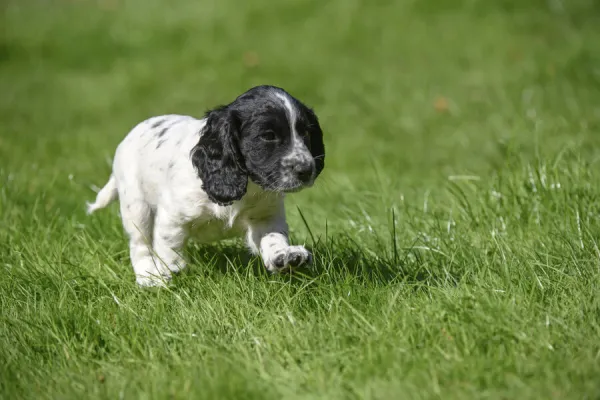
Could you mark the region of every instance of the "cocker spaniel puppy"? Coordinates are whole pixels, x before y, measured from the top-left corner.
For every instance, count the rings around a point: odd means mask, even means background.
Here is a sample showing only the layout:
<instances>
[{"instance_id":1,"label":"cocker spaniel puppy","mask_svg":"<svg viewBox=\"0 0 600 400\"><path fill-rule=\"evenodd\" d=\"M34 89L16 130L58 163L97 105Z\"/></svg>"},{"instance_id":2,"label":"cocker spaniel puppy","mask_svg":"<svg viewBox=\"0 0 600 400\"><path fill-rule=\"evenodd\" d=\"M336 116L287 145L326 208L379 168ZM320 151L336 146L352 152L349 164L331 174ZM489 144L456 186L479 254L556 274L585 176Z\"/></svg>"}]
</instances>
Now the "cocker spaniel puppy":
<instances>
[{"instance_id":1,"label":"cocker spaniel puppy","mask_svg":"<svg viewBox=\"0 0 600 400\"><path fill-rule=\"evenodd\" d=\"M187 239L192 237L204 243L244 235L252 253L260 255L267 269L272 272L284 271L311 262L312 256L304 247L289 245L283 195L311 186L324 167L325 153L321 128L315 112L281 88L264 85L252 88L227 105L210 110L202 119L178 115L164 115L147 119L133 128L116 149L112 173L108 182L99 192L94 203L88 203L89 214L119 198L122 222L129 239L131 261L139 286L163 285L175 273L186 267L181 253Z\"/></svg>"}]
</instances>

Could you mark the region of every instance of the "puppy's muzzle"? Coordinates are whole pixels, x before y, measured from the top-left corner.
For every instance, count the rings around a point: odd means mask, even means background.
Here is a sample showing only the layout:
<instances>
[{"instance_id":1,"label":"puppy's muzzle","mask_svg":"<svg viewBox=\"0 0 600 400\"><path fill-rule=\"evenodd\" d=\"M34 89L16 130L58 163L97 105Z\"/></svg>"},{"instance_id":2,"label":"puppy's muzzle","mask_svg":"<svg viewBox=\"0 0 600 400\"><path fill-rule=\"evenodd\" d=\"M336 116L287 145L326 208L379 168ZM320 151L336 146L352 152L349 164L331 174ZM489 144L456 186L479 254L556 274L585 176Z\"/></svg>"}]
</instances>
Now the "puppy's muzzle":
<instances>
[{"instance_id":1,"label":"puppy's muzzle","mask_svg":"<svg viewBox=\"0 0 600 400\"><path fill-rule=\"evenodd\" d=\"M304 184L308 184L312 182L314 174L314 166L312 163L308 163L304 162L298 164L293 167L293 172L295 175L296 179Z\"/></svg>"}]
</instances>

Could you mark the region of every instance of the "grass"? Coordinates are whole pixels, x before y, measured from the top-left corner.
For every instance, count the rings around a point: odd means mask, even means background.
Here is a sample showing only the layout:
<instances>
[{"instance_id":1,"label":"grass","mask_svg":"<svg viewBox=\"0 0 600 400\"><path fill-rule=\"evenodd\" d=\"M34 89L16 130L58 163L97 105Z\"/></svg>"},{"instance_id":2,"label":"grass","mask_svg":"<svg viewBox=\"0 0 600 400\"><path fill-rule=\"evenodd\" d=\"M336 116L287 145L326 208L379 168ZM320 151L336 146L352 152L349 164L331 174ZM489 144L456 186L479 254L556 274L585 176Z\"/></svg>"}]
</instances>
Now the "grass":
<instances>
[{"instance_id":1,"label":"grass","mask_svg":"<svg viewBox=\"0 0 600 400\"><path fill-rule=\"evenodd\" d=\"M314 0L268 1L114 0L62 1L6 0L1 6L0 76L0 399L134 398L293 398L600 399L600 96L600 9L594 0L318 1ZM197 115L261 82L282 86L316 108L326 134L327 167L315 188L292 196L286 204L294 241L314 247L315 267L294 277L272 276L235 241L187 249L192 267L167 290L139 290L135 285L116 206L86 218L83 204L95 196L90 186L106 182L114 147L134 124L152 115L174 112Z\"/></svg>"}]
</instances>

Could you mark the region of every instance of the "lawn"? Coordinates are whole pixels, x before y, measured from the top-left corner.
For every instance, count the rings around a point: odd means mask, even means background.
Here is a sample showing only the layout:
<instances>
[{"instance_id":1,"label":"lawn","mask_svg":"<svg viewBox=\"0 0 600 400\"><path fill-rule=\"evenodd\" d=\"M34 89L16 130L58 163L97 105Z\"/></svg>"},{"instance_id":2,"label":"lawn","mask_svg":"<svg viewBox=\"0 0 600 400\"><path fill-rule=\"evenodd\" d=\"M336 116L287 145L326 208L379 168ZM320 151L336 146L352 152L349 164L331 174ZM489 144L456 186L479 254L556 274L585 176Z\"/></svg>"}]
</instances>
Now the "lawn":
<instances>
[{"instance_id":1,"label":"lawn","mask_svg":"<svg viewBox=\"0 0 600 400\"><path fill-rule=\"evenodd\" d=\"M600 395L600 6L593 0L334 0L246 1L224 0L5 0L0 6L0 371L1 399L310 399L599 399ZM238 240L186 248L192 266L167 289L141 290L135 284L116 204L88 218L84 205L107 180L115 147L133 125L152 115L173 113L198 115L258 84L280 85L316 109L325 133L326 167L314 188L288 197L287 210L293 241L314 248L315 265L293 276L269 276Z\"/></svg>"}]
</instances>

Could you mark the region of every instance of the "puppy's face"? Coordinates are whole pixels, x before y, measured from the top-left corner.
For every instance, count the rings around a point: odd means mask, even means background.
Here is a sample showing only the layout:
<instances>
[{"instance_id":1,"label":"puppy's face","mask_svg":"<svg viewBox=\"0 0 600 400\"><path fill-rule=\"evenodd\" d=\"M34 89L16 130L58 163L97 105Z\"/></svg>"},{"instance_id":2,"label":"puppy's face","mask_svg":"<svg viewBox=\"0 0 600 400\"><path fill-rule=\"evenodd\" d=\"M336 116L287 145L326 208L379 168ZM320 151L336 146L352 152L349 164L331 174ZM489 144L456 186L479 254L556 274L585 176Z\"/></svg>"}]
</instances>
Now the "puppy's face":
<instances>
[{"instance_id":1,"label":"puppy's face","mask_svg":"<svg viewBox=\"0 0 600 400\"><path fill-rule=\"evenodd\" d=\"M267 90L249 93L240 99L239 114L241 123L240 128L240 149L249 175L252 180L266 190L288 192L298 191L305 187L312 186L316 178L323 169L325 157L322 132L317 118L313 112L299 101L284 92Z\"/></svg>"},{"instance_id":2,"label":"puppy's face","mask_svg":"<svg viewBox=\"0 0 600 400\"><path fill-rule=\"evenodd\" d=\"M282 89L271 86L258 86L247 91L230 104L207 113L207 123L198 144L192 151L192 160L203 182L203 187L212 201L225 205L239 199L245 194L248 178L265 190L281 192L292 192L311 186L324 167L325 152L321 127L314 112Z\"/></svg>"}]
</instances>

